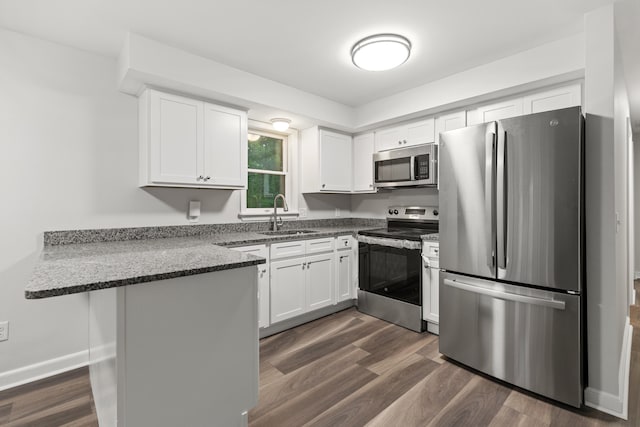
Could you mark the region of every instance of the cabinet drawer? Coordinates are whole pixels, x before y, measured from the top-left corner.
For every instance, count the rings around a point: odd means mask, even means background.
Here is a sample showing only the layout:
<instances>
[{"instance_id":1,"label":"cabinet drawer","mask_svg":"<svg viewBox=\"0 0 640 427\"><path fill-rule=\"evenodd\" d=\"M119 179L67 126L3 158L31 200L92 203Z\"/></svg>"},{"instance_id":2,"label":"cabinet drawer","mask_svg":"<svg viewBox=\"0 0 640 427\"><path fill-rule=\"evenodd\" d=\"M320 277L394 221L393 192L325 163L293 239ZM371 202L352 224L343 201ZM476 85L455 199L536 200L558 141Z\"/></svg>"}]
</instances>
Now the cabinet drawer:
<instances>
[{"instance_id":1,"label":"cabinet drawer","mask_svg":"<svg viewBox=\"0 0 640 427\"><path fill-rule=\"evenodd\" d=\"M252 246L248 246L234 247L229 249L233 249L231 250L247 253L267 259L268 262L269 258L269 252L266 245L253 245Z\"/></svg>"},{"instance_id":2,"label":"cabinet drawer","mask_svg":"<svg viewBox=\"0 0 640 427\"><path fill-rule=\"evenodd\" d=\"M351 249L352 247L352 236L348 235L349 236L338 236L336 239L337 250L344 249Z\"/></svg>"},{"instance_id":3,"label":"cabinet drawer","mask_svg":"<svg viewBox=\"0 0 640 427\"><path fill-rule=\"evenodd\" d=\"M335 239L332 237L329 238L317 239L305 241L306 245L306 253L308 254L324 252L333 251L334 249L334 245Z\"/></svg>"},{"instance_id":4,"label":"cabinet drawer","mask_svg":"<svg viewBox=\"0 0 640 427\"><path fill-rule=\"evenodd\" d=\"M271 244L271 252L270 250L271 259L276 259L294 256L303 256L305 253L305 241L289 241L276 243Z\"/></svg>"},{"instance_id":5,"label":"cabinet drawer","mask_svg":"<svg viewBox=\"0 0 640 427\"><path fill-rule=\"evenodd\" d=\"M423 255L424 255L431 258L438 258L439 256L439 244L437 243L425 243L423 247Z\"/></svg>"}]
</instances>

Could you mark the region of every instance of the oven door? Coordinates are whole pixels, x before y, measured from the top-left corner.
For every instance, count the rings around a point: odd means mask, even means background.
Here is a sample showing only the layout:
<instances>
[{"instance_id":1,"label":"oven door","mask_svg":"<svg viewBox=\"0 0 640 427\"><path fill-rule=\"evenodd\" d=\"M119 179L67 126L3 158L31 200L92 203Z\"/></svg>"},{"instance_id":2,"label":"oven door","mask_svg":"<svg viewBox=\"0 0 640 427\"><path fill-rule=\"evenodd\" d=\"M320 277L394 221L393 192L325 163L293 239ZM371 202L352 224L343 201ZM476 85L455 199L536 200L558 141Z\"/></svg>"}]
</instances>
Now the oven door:
<instances>
[{"instance_id":1,"label":"oven door","mask_svg":"<svg viewBox=\"0 0 640 427\"><path fill-rule=\"evenodd\" d=\"M422 306L421 271L421 255L420 250L404 249L372 244L361 244L359 260L360 267L359 280L359 286L361 290L408 303L417 306Z\"/></svg>"}]
</instances>

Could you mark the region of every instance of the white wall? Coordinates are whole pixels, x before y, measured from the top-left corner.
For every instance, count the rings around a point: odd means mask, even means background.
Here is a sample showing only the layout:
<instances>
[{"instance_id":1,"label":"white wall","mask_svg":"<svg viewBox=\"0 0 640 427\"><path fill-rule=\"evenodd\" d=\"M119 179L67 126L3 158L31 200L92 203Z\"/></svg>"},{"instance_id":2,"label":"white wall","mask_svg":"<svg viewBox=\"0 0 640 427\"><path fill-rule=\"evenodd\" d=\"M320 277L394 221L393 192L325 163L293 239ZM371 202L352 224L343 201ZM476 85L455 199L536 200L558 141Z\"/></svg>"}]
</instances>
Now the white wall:
<instances>
[{"instance_id":1,"label":"white wall","mask_svg":"<svg viewBox=\"0 0 640 427\"><path fill-rule=\"evenodd\" d=\"M0 388L41 373L86 361L88 326L87 295L74 295L34 301L24 299L24 289L42 246L42 233L46 230L187 224L186 209L190 199L202 200L201 223L237 222L240 204L239 191L157 188L143 189L137 188L137 98L119 92L116 86L116 61L0 29L0 140L3 149L0 158L0 179L2 208L0 214L0 321L10 320L10 340L0 343ZM350 201L348 196L300 196L299 206L308 208L308 218L334 217L335 206L341 209L341 216L349 217Z\"/></svg>"},{"instance_id":2,"label":"white wall","mask_svg":"<svg viewBox=\"0 0 640 427\"><path fill-rule=\"evenodd\" d=\"M589 385L584 397L589 405L619 415L626 415L625 364L626 355L624 350L626 333L628 297L627 268L627 192L626 179L627 167L625 126L628 113L628 104L614 26L614 5L609 5L585 15L586 45L585 86L586 136L586 251L588 360Z\"/></svg>"}]
</instances>

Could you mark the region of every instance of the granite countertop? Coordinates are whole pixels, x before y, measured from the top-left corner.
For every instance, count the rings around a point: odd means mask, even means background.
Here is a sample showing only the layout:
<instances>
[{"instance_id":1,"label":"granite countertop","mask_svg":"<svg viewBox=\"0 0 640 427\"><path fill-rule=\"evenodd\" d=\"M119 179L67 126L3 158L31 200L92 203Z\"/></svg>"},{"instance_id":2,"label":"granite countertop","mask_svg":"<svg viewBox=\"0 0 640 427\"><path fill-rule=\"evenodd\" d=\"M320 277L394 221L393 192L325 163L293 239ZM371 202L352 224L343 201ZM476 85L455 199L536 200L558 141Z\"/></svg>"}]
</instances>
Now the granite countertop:
<instances>
[{"instance_id":1,"label":"granite countertop","mask_svg":"<svg viewBox=\"0 0 640 427\"><path fill-rule=\"evenodd\" d=\"M430 234L422 235L421 237L423 241L439 241L439 234L437 233L432 233Z\"/></svg>"},{"instance_id":2,"label":"granite countertop","mask_svg":"<svg viewBox=\"0 0 640 427\"><path fill-rule=\"evenodd\" d=\"M303 235L283 235L275 236L262 234L258 231L248 231L204 233L183 237L145 238L138 240L110 241L104 240L93 243L74 243L71 237L59 233L55 238L70 244L46 245L25 289L25 297L29 300L117 287L210 272L251 266L266 263L265 259L230 249L224 246L239 246L270 243L280 241L309 239L357 233L361 229L374 228L379 225L362 225L350 224L321 227L296 227L315 232ZM85 233L71 232L76 240L83 242L90 240ZM100 241L100 232L114 234L114 230L91 230ZM53 237L45 235L45 242Z\"/></svg>"}]
</instances>

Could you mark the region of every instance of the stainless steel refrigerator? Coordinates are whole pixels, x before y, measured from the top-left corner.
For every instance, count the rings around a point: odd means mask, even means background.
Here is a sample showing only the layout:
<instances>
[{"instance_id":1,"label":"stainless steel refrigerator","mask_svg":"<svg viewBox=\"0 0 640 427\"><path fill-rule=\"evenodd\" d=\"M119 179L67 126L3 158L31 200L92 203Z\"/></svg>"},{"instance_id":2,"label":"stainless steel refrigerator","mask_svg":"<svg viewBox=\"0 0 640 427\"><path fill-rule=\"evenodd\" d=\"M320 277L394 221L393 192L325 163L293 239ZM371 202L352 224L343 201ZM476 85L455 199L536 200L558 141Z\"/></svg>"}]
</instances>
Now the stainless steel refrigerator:
<instances>
[{"instance_id":1,"label":"stainless steel refrigerator","mask_svg":"<svg viewBox=\"0 0 640 427\"><path fill-rule=\"evenodd\" d=\"M579 408L583 400L583 335L584 279L583 137L584 121L579 106L491 122L441 133L439 165L440 171L439 203L440 211L440 352L452 359L512 384Z\"/></svg>"}]
</instances>

